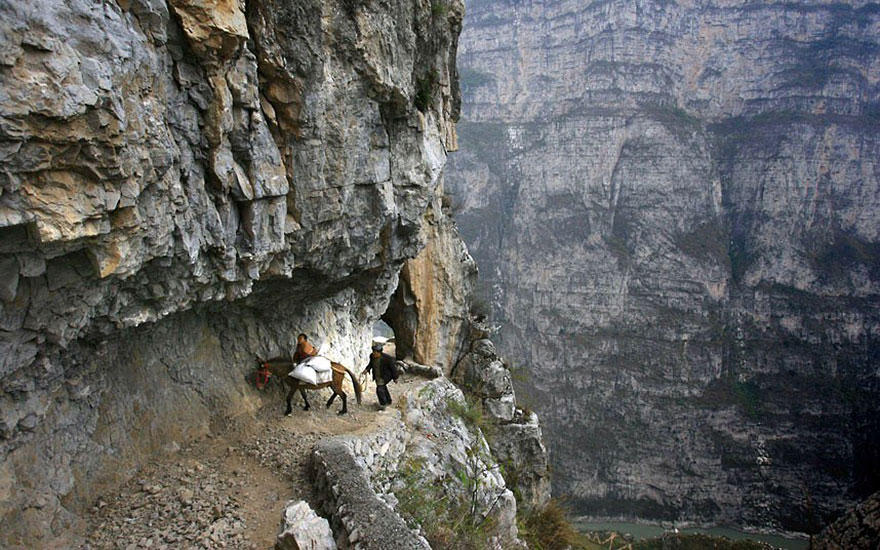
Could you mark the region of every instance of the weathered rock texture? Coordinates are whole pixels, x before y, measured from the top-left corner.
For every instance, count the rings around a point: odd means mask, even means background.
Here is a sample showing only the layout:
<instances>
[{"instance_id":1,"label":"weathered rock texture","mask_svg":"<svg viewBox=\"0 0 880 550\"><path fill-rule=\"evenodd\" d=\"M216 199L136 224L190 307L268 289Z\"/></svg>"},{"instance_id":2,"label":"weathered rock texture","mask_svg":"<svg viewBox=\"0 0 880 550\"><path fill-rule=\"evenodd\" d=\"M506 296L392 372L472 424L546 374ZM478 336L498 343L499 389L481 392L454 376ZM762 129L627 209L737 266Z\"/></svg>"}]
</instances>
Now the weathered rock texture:
<instances>
[{"instance_id":1,"label":"weathered rock texture","mask_svg":"<svg viewBox=\"0 0 880 550\"><path fill-rule=\"evenodd\" d=\"M473 311L473 293L477 279L476 265L459 235L457 227L450 215L450 196L444 195L428 212L425 228L428 243L416 258L406 261L400 275L400 281L383 318L394 330L397 356L416 359L399 363L409 372L422 372L430 377L445 373L478 403L493 429L486 437L493 456L502 466L508 487L517 493L521 506L542 506L550 497L548 455L537 416L518 408L510 372L507 364L497 355L494 344L488 337L488 328Z\"/></svg>"},{"instance_id":2,"label":"weathered rock texture","mask_svg":"<svg viewBox=\"0 0 880 550\"><path fill-rule=\"evenodd\" d=\"M880 548L880 493L876 493L827 527L813 544L812 548L817 550L872 549Z\"/></svg>"},{"instance_id":3,"label":"weathered rock texture","mask_svg":"<svg viewBox=\"0 0 880 550\"><path fill-rule=\"evenodd\" d=\"M444 376L419 384L399 397L404 410L390 409L383 427L370 435L355 434L325 439L318 443L313 454L318 495L323 499L322 509L337 525L336 529L347 546L369 550L431 548L418 531L418 524L409 528L396 509L398 504L394 492L414 483L436 487L448 502L470 498L473 490L473 513L493 520L500 548L521 547L516 526L517 502L501 474L502 469L493 456L480 428L469 424L457 414L454 405L466 406L463 392ZM462 478L473 480L474 486L462 484ZM414 479L405 475L409 470L415 473Z\"/></svg>"},{"instance_id":4,"label":"weathered rock texture","mask_svg":"<svg viewBox=\"0 0 880 550\"><path fill-rule=\"evenodd\" d=\"M340 436L323 440L318 443L313 453L316 492L321 500L322 512L332 519L335 532L339 535L344 547L358 548L368 550L387 548L396 550L425 549L431 548L424 539L410 529L391 505L379 498L371 483L371 468L380 460L388 460L382 466L392 472L405 448L407 433L398 416L376 435L366 438L351 436Z\"/></svg>"},{"instance_id":5,"label":"weathered rock texture","mask_svg":"<svg viewBox=\"0 0 880 550\"><path fill-rule=\"evenodd\" d=\"M487 437L493 455L503 466L508 486L518 492L518 502L527 507L540 508L550 499L550 480L549 459L537 415L518 407L511 374L508 365L497 355L494 343L476 328L480 325L474 323L472 332L481 337L472 339L469 349L454 366L453 379L480 403L486 416L494 426Z\"/></svg>"},{"instance_id":6,"label":"weathered rock texture","mask_svg":"<svg viewBox=\"0 0 880 550\"><path fill-rule=\"evenodd\" d=\"M427 245L416 257L405 262L400 274L400 282L383 318L395 330L397 357L410 357L418 363L430 366L438 366L448 373L462 354L469 339L471 300L477 277L477 266L460 237L454 221L442 206L442 198L438 198L428 211L425 227Z\"/></svg>"},{"instance_id":7,"label":"weathered rock texture","mask_svg":"<svg viewBox=\"0 0 880 550\"><path fill-rule=\"evenodd\" d=\"M77 513L93 497L128 476L149 454L210 429L211 423L252 410L260 401L246 383L255 357L289 352L297 331L308 331L316 341L330 340L332 357L354 367L367 350L371 325L385 309L402 263L424 246L424 213L435 197L448 148L454 148L458 105L455 54L463 7L456 0L368 2L323 1L83 0L0 3L0 445L0 547L47 547L77 521Z\"/></svg>"},{"instance_id":8,"label":"weathered rock texture","mask_svg":"<svg viewBox=\"0 0 880 550\"><path fill-rule=\"evenodd\" d=\"M327 520L318 516L305 501L290 501L282 514L282 531L278 536L275 546L275 550L336 550L337 547Z\"/></svg>"},{"instance_id":9,"label":"weathered rock texture","mask_svg":"<svg viewBox=\"0 0 880 550\"><path fill-rule=\"evenodd\" d=\"M463 204L458 224L482 270L484 289L503 328L498 339L501 353L532 372L531 399L543 417L553 460L554 489L587 514L716 521L810 531L880 486L880 370L880 164L880 11L874 2L672 2L471 0L459 51L464 117L459 127L460 153L452 160L446 182Z\"/></svg>"}]
</instances>

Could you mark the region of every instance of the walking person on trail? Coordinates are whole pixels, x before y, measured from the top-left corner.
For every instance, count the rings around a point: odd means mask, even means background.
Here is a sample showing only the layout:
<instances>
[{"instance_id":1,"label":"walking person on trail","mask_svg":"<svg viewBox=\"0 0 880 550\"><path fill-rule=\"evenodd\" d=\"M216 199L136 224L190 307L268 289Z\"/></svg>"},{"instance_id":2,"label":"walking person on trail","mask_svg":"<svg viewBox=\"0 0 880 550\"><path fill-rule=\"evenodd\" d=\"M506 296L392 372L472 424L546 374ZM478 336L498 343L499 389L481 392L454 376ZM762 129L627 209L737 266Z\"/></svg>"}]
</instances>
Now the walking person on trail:
<instances>
[{"instance_id":1,"label":"walking person on trail","mask_svg":"<svg viewBox=\"0 0 880 550\"><path fill-rule=\"evenodd\" d=\"M309 358L318 354L318 350L308 341L308 336L304 333L300 333L297 338L297 344L295 352L293 356L293 363L296 365Z\"/></svg>"},{"instance_id":2,"label":"walking person on trail","mask_svg":"<svg viewBox=\"0 0 880 550\"><path fill-rule=\"evenodd\" d=\"M384 341L373 340L372 351L370 355L368 364L361 374L363 376L367 371L372 371L372 376L376 386L376 392L379 404L379 409L384 410L385 406L389 405L393 402L386 385L393 380L396 382L398 375L395 363L395 358L387 354L383 353Z\"/></svg>"}]
</instances>

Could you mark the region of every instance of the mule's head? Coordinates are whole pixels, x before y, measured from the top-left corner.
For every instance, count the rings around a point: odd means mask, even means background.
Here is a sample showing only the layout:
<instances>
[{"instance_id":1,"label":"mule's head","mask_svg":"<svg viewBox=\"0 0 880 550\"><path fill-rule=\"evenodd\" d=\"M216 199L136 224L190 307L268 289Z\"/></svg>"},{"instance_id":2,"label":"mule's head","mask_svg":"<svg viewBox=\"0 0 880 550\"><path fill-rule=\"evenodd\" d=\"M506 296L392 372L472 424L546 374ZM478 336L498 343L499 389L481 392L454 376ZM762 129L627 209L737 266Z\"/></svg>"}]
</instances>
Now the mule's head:
<instances>
[{"instance_id":1,"label":"mule's head","mask_svg":"<svg viewBox=\"0 0 880 550\"><path fill-rule=\"evenodd\" d=\"M269 382L272 374L269 363L257 357L257 367L255 375L255 385L258 390L263 390Z\"/></svg>"}]
</instances>

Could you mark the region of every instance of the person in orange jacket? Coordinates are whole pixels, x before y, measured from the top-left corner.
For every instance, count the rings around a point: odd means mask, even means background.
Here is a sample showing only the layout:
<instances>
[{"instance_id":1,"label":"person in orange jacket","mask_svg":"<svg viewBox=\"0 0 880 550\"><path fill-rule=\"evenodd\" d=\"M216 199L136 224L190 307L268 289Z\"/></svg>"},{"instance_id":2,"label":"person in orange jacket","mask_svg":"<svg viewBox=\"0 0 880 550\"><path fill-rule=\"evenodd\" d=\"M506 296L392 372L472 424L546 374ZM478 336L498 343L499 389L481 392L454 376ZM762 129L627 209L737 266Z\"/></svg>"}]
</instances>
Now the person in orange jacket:
<instances>
[{"instance_id":1,"label":"person in orange jacket","mask_svg":"<svg viewBox=\"0 0 880 550\"><path fill-rule=\"evenodd\" d=\"M308 336L304 333L300 333L297 338L297 345L293 357L294 364L298 364L307 359L314 356L318 353L315 347L308 341Z\"/></svg>"}]
</instances>

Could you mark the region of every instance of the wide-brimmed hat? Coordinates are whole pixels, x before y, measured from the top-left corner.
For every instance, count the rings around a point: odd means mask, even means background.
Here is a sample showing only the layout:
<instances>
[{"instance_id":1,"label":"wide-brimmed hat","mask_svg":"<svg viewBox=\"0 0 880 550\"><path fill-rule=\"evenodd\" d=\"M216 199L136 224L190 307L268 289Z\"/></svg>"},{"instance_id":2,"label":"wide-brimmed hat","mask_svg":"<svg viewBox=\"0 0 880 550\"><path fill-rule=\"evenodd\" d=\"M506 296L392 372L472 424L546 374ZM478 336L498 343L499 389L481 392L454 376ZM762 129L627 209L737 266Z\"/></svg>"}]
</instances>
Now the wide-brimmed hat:
<instances>
[{"instance_id":1,"label":"wide-brimmed hat","mask_svg":"<svg viewBox=\"0 0 880 550\"><path fill-rule=\"evenodd\" d=\"M388 342L388 338L380 336L375 336L372 341L372 346L371 346L373 350L379 351L383 350L385 344Z\"/></svg>"}]
</instances>

